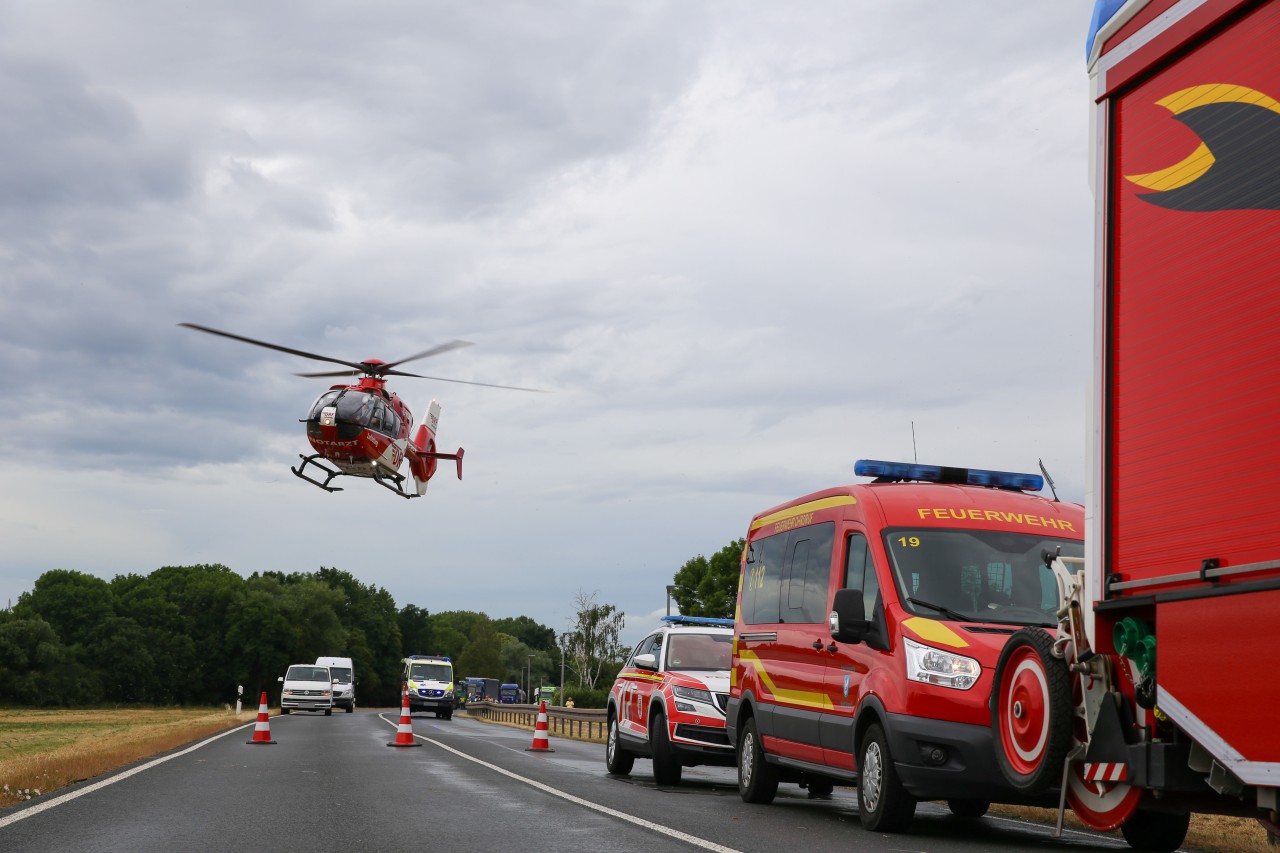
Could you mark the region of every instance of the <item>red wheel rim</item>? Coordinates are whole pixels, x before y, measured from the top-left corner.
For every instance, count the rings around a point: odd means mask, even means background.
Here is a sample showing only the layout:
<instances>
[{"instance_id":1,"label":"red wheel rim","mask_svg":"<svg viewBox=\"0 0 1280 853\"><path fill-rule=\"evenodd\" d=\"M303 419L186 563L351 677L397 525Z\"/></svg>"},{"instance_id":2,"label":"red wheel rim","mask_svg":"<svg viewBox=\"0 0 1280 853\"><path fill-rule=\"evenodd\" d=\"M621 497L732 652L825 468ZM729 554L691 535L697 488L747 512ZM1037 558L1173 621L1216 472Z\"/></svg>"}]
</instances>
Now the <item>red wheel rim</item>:
<instances>
[{"instance_id":1,"label":"red wheel rim","mask_svg":"<svg viewBox=\"0 0 1280 853\"><path fill-rule=\"evenodd\" d=\"M1083 766L1081 762L1073 762L1068 779L1067 801L1071 808L1084 823L1096 831L1109 831L1117 828L1127 820L1137 807L1142 795L1142 790L1124 782L1087 782L1083 776Z\"/></svg>"},{"instance_id":2,"label":"red wheel rim","mask_svg":"<svg viewBox=\"0 0 1280 853\"><path fill-rule=\"evenodd\" d=\"M1044 758L1050 731L1050 700L1047 676L1042 662L1035 648L1027 646L1015 650L1006 662L999 693L1000 705L999 711L1001 748L1010 767L1019 774L1031 775L1038 770Z\"/></svg>"}]
</instances>

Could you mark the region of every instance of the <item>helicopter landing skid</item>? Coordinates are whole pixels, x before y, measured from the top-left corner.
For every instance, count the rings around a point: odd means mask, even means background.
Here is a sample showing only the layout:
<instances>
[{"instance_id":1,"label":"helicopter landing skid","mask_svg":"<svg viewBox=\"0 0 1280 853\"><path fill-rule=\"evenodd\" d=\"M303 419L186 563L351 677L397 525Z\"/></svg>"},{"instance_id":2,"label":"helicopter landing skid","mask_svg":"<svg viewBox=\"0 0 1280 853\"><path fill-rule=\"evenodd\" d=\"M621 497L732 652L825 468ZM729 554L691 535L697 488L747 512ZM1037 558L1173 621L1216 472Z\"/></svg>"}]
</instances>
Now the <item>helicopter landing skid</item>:
<instances>
[{"instance_id":1,"label":"helicopter landing skid","mask_svg":"<svg viewBox=\"0 0 1280 853\"><path fill-rule=\"evenodd\" d=\"M289 468L296 476L309 482L329 492L343 491L342 487L333 487L328 484L337 476L342 476L344 472L330 468L316 461L323 456L317 454L309 457L300 455L303 463L297 467ZM310 464L326 474L324 482L314 479L303 472Z\"/></svg>"},{"instance_id":2,"label":"helicopter landing skid","mask_svg":"<svg viewBox=\"0 0 1280 853\"><path fill-rule=\"evenodd\" d=\"M419 497L418 494L405 492L402 486L405 479L404 475L398 473L392 473L379 470L376 464L372 476L375 482L393 492L407 499Z\"/></svg>"}]
</instances>

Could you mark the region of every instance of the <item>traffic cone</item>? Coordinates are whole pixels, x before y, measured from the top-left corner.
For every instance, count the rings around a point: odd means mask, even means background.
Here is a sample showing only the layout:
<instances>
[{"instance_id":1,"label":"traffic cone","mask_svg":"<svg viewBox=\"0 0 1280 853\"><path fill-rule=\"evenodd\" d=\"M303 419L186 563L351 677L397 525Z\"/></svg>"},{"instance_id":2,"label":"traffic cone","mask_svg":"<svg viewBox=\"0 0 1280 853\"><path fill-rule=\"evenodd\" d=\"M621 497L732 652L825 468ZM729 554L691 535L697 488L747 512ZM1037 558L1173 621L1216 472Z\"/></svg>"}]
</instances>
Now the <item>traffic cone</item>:
<instances>
[{"instance_id":1,"label":"traffic cone","mask_svg":"<svg viewBox=\"0 0 1280 853\"><path fill-rule=\"evenodd\" d=\"M525 751L540 751L555 752L549 746L548 723L548 719L545 699L540 702L540 710L537 718L532 745Z\"/></svg>"},{"instance_id":2,"label":"traffic cone","mask_svg":"<svg viewBox=\"0 0 1280 853\"><path fill-rule=\"evenodd\" d=\"M391 747L419 747L423 745L413 738L408 693L406 692L401 695L403 699L400 719L395 740L385 745Z\"/></svg>"},{"instance_id":3,"label":"traffic cone","mask_svg":"<svg viewBox=\"0 0 1280 853\"><path fill-rule=\"evenodd\" d=\"M253 744L276 744L275 740L271 739L268 713L267 694L264 690L261 695L261 699L254 731L252 738L246 743Z\"/></svg>"}]
</instances>

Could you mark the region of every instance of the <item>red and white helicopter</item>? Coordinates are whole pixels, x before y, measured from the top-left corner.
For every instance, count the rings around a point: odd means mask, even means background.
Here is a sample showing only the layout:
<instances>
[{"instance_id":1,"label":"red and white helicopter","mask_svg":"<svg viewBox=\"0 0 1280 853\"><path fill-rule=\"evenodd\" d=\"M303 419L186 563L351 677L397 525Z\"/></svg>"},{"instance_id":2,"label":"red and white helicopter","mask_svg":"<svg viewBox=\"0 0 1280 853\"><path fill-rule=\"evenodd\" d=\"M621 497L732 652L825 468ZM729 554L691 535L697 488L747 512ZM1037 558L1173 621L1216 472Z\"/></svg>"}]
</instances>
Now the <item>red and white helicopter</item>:
<instances>
[{"instance_id":1,"label":"red and white helicopter","mask_svg":"<svg viewBox=\"0 0 1280 853\"><path fill-rule=\"evenodd\" d=\"M435 440L441 408L433 398L424 421L414 432L413 414L397 394L386 391L386 376L404 376L519 391L540 391L535 389L426 376L394 369L399 365L469 346L470 342L455 340L389 363L375 358L356 363L290 348L191 323L179 323L183 327L314 360L344 365L349 371L294 374L309 378L350 377L353 370L363 375L353 384L334 384L317 399L305 419L308 440L315 453L301 456L302 463L289 469L300 478L332 493L343 489L329 484L337 477L345 475L371 479L405 498L422 496L441 459L454 460L461 480L464 450L460 447L455 453L437 452ZM405 490L406 475L399 471L406 458L415 487L413 492ZM309 468L317 469L324 481L309 476Z\"/></svg>"}]
</instances>

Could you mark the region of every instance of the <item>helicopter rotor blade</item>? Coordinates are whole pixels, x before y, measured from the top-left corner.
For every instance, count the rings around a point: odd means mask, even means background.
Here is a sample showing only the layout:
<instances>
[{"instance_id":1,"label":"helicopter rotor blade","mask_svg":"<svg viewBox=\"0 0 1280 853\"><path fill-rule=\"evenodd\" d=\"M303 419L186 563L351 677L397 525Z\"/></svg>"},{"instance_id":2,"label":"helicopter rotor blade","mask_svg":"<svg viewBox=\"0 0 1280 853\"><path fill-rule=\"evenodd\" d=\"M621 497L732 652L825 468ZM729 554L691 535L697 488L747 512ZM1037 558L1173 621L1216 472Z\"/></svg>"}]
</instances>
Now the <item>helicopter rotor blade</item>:
<instances>
[{"instance_id":1,"label":"helicopter rotor blade","mask_svg":"<svg viewBox=\"0 0 1280 853\"><path fill-rule=\"evenodd\" d=\"M340 372L328 372L306 373L294 373L295 376L306 378L351 378L353 375L353 371L342 371ZM362 372L357 369L356 373Z\"/></svg>"},{"instance_id":2,"label":"helicopter rotor blade","mask_svg":"<svg viewBox=\"0 0 1280 853\"><path fill-rule=\"evenodd\" d=\"M393 375L427 379L431 380L484 387L538 393L548 393L543 389L539 389L504 385L471 381L424 375L394 370L386 371L386 375Z\"/></svg>"},{"instance_id":3,"label":"helicopter rotor blade","mask_svg":"<svg viewBox=\"0 0 1280 853\"><path fill-rule=\"evenodd\" d=\"M379 372L384 374L392 371L391 369L401 364L441 354L458 349L473 346L472 342L460 340L453 340L413 355L379 366Z\"/></svg>"},{"instance_id":4,"label":"helicopter rotor blade","mask_svg":"<svg viewBox=\"0 0 1280 853\"><path fill-rule=\"evenodd\" d=\"M258 340L196 324L183 322L177 325L206 333L220 336L258 346L310 359L344 365L361 372L366 370L361 364L316 354Z\"/></svg>"}]
</instances>

